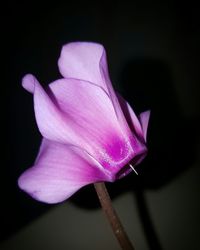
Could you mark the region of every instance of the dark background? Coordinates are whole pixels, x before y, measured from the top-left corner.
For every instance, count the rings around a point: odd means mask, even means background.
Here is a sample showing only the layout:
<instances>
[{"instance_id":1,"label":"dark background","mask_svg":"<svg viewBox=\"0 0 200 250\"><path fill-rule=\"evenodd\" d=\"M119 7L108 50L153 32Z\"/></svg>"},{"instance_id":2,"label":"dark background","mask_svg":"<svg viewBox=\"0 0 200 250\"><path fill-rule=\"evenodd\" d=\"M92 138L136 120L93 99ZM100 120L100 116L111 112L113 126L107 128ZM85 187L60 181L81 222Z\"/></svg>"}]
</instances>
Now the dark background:
<instances>
[{"instance_id":1,"label":"dark background","mask_svg":"<svg viewBox=\"0 0 200 250\"><path fill-rule=\"evenodd\" d=\"M2 249L28 249L19 244L14 245L12 238L19 234L25 228L36 220L52 210L59 208L59 205L46 205L35 201L19 190L16 183L19 175L34 161L40 142L41 137L37 129L33 112L32 97L21 86L21 78L27 73L33 73L44 86L55 79L60 77L57 66L57 61L62 45L72 41L92 41L104 44L107 52L111 78L115 87L129 102L137 113L150 109L152 113L148 136L149 155L139 167L139 177L131 175L124 179L108 186L109 190L114 201L128 192L134 195L135 202L147 249L198 249L199 219L199 155L199 89L200 24L199 15L200 8L192 2L179 4L175 2L170 5L166 0L159 3L144 1L134 1L64 2L54 1L46 3L27 2L10 2L1 10L2 14L2 46L1 51L2 57L3 80L1 88L2 98L2 114L6 111L6 118L1 121L6 130L2 130L2 149L1 183L1 200L0 213L1 217L0 250L2 245ZM83 211L90 212L97 211L99 206L93 188L90 186L85 188L72 197L68 202ZM152 191L156 198L159 205L163 198L169 199L162 211L167 218L168 224L159 214L159 207L152 196ZM178 226L174 224L171 212L172 207L177 212ZM59 249L77 249L67 245L68 240L66 237ZM178 231L184 228L182 236ZM28 240L35 237L33 232ZM158 218L158 224L152 221ZM161 192L168 189L167 194ZM185 189L190 191L185 195ZM98 249L92 246L93 242L90 249ZM134 222L129 223L134 226ZM177 193L178 197L173 196Z\"/></svg>"}]
</instances>

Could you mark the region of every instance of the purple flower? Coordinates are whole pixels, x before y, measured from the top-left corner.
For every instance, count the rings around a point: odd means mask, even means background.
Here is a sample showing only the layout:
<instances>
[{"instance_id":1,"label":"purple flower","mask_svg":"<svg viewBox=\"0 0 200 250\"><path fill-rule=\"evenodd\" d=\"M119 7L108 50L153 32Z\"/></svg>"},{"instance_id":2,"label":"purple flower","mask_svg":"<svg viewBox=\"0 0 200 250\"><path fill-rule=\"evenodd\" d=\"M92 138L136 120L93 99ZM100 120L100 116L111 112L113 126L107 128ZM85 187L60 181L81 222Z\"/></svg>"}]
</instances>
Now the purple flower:
<instances>
[{"instance_id":1,"label":"purple flower","mask_svg":"<svg viewBox=\"0 0 200 250\"><path fill-rule=\"evenodd\" d=\"M137 118L134 112L126 101L118 94L114 91L109 77L105 49L99 44L84 42L74 42L63 46L58 63L59 69L64 78L54 81L45 90L33 75L28 74L23 79L22 84L25 89L33 94L35 115L38 127L43 137L40 149L35 162L32 167L25 171L20 177L18 181L19 187L36 199L48 203L55 203L60 202L68 198L82 187L88 184L103 181L112 182L125 176L133 170L133 166L141 162L147 153L146 142L146 134L150 112L146 111Z\"/></svg>"}]
</instances>

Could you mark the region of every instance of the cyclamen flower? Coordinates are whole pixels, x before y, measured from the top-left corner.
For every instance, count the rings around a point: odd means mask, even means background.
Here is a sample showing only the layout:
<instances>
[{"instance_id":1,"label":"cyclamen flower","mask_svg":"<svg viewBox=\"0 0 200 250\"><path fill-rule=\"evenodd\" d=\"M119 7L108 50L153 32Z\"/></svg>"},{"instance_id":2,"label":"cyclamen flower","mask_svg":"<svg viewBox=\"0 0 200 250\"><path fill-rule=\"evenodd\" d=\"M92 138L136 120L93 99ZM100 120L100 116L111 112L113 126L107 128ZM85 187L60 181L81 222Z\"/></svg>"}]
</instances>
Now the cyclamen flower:
<instances>
[{"instance_id":1,"label":"cyclamen flower","mask_svg":"<svg viewBox=\"0 0 200 250\"><path fill-rule=\"evenodd\" d=\"M103 181L112 182L125 176L131 172L134 165L140 163L147 153L146 140L147 129L150 112L146 111L137 118L134 112L126 101L118 94L114 91L109 77L105 50L102 45L88 42L74 42L63 46L58 63L59 69L63 78L51 83L45 90L33 75L27 74L22 81L22 86L28 91L33 94L35 115L39 130L43 137L40 149L35 162L32 167L25 171L20 177L18 181L19 187L37 200L48 203L57 203L63 201L69 197L82 187L88 184Z\"/></svg>"}]
</instances>

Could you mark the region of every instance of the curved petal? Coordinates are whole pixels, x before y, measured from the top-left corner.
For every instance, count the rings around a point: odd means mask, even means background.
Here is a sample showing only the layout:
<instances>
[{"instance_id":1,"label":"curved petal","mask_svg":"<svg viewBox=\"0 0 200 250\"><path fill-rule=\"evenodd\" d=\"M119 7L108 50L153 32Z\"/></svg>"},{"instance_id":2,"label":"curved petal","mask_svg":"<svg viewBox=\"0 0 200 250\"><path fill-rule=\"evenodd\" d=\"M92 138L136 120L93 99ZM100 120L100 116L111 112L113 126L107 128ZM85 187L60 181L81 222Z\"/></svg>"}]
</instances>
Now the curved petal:
<instances>
[{"instance_id":1,"label":"curved petal","mask_svg":"<svg viewBox=\"0 0 200 250\"><path fill-rule=\"evenodd\" d=\"M75 131L73 131L70 121L69 119L67 124L62 114L56 106L53 101L44 90L37 80L34 76L29 74L30 75L27 75L23 78L22 83L23 87L34 95L34 107L37 124L40 131L43 136L48 139L53 140L60 142L66 143L70 141L71 142L73 142L73 140L76 136Z\"/></svg>"},{"instance_id":2,"label":"curved petal","mask_svg":"<svg viewBox=\"0 0 200 250\"><path fill-rule=\"evenodd\" d=\"M132 131L141 139L143 139L143 131L139 120L131 107L127 101L118 93L117 92L117 96L122 109L128 123Z\"/></svg>"},{"instance_id":3,"label":"curved petal","mask_svg":"<svg viewBox=\"0 0 200 250\"><path fill-rule=\"evenodd\" d=\"M75 147L70 147L59 143L55 143L44 139L42 143L40 151L34 166L25 171L20 177L18 181L19 187L30 195L37 200L48 203L56 203L61 202L70 197L74 193L82 187L88 184L100 181L109 181L110 179L88 155L81 150Z\"/></svg>"},{"instance_id":4,"label":"curved petal","mask_svg":"<svg viewBox=\"0 0 200 250\"><path fill-rule=\"evenodd\" d=\"M102 78L99 65L102 55L104 49L102 45L94 43L88 42L73 42L67 44L63 46L60 57L58 61L58 64L60 72L65 78L71 78L84 80L88 82L91 82L101 87L108 93L106 83Z\"/></svg>"},{"instance_id":5,"label":"curved petal","mask_svg":"<svg viewBox=\"0 0 200 250\"><path fill-rule=\"evenodd\" d=\"M148 110L149 111L142 112L139 116L139 117L141 124L143 132L143 135L146 143L147 132L148 126L150 115L150 111Z\"/></svg>"},{"instance_id":6,"label":"curved petal","mask_svg":"<svg viewBox=\"0 0 200 250\"><path fill-rule=\"evenodd\" d=\"M54 101L57 106L62 113L64 117L76 122L76 124L80 126L79 130L84 130L80 132L82 137L88 138L95 140L95 139L102 140L96 137L104 137L104 134L113 131L113 130L120 134L120 128L110 99L106 93L102 89L98 87L93 84L87 83L83 81L75 79L61 79L54 82L49 85L48 93Z\"/></svg>"},{"instance_id":7,"label":"curved petal","mask_svg":"<svg viewBox=\"0 0 200 250\"><path fill-rule=\"evenodd\" d=\"M124 133L117 119L110 99L104 90L93 84L74 79L62 79L50 84L46 93L45 91L33 76L27 75L23 81L23 86L34 91L34 105L37 124L42 135L46 138L61 143L75 145L85 150L93 157L97 160L104 166L114 168L115 171L128 161L133 155L133 148L130 141L133 135L131 134Z\"/></svg>"},{"instance_id":8,"label":"curved petal","mask_svg":"<svg viewBox=\"0 0 200 250\"><path fill-rule=\"evenodd\" d=\"M35 85L38 85L39 83L35 77L31 74L27 74L23 77L22 81L22 85L24 88L25 89L29 92L33 94L35 89Z\"/></svg>"},{"instance_id":9,"label":"curved petal","mask_svg":"<svg viewBox=\"0 0 200 250\"><path fill-rule=\"evenodd\" d=\"M104 89L109 96L111 100L119 123L122 128L125 132L130 132L127 123L120 106L114 90L111 83L108 71L108 67L107 62L106 53L103 46L99 44L95 43L87 42L72 42L74 43L69 43L63 46L60 57L58 63L59 69L62 75L66 78L74 78L84 80L88 82L95 84Z\"/></svg>"},{"instance_id":10,"label":"curved petal","mask_svg":"<svg viewBox=\"0 0 200 250\"><path fill-rule=\"evenodd\" d=\"M125 133L121 127L115 114L111 100L105 91L93 84L83 81L75 79L61 79L49 85L50 94L56 101L59 108L65 116L69 116L72 121L75 121L77 128L76 134L80 136L86 142L83 146L88 152L101 162L106 160L109 164L114 166L117 169L116 165L120 162L121 165L123 160L127 160L133 152L130 143L130 138L132 134Z\"/></svg>"}]
</instances>

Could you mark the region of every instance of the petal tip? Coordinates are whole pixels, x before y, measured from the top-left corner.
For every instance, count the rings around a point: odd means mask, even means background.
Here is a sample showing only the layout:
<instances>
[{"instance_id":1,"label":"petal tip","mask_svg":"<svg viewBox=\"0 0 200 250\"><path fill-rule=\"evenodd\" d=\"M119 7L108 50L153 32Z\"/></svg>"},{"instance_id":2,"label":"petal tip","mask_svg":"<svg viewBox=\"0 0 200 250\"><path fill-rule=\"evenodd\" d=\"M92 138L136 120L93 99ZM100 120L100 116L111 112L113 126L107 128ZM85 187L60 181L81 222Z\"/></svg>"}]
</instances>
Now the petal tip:
<instances>
[{"instance_id":1,"label":"petal tip","mask_svg":"<svg viewBox=\"0 0 200 250\"><path fill-rule=\"evenodd\" d=\"M26 182L26 178L24 178L25 172L21 174L17 181L18 187L22 190L26 192L28 192Z\"/></svg>"},{"instance_id":2,"label":"petal tip","mask_svg":"<svg viewBox=\"0 0 200 250\"><path fill-rule=\"evenodd\" d=\"M58 195L53 195L49 192L45 191L45 187L43 191L41 188L42 187L37 186L37 183L33 181L35 180L33 179L31 180L28 175L29 175L29 171L25 171L18 179L17 183L20 189L29 195L34 199L40 202L48 204L54 204L63 202L67 198L62 196L61 197Z\"/></svg>"},{"instance_id":3,"label":"petal tip","mask_svg":"<svg viewBox=\"0 0 200 250\"><path fill-rule=\"evenodd\" d=\"M22 84L23 88L27 90L28 92L32 93L34 92L35 84L37 81L37 79L31 74L26 74L22 79Z\"/></svg>"}]
</instances>

